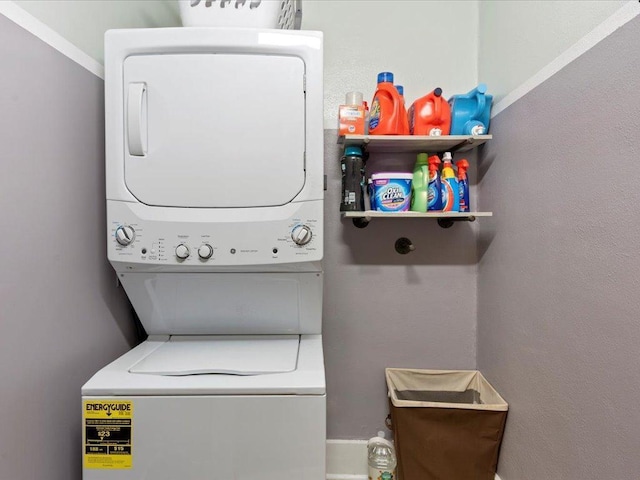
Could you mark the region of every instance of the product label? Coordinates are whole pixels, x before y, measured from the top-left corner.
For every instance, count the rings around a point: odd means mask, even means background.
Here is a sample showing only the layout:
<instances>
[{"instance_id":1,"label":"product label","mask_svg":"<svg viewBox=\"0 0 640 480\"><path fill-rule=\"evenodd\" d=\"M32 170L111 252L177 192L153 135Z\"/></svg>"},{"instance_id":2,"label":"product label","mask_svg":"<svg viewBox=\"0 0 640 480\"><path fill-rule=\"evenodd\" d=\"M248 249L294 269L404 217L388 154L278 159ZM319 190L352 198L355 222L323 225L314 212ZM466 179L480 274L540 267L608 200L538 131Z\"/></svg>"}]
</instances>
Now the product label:
<instances>
[{"instance_id":1,"label":"product label","mask_svg":"<svg viewBox=\"0 0 640 480\"><path fill-rule=\"evenodd\" d=\"M346 190L348 191L345 191L344 204L347 205L355 204L356 202L356 194L357 193Z\"/></svg>"},{"instance_id":2,"label":"product label","mask_svg":"<svg viewBox=\"0 0 640 480\"><path fill-rule=\"evenodd\" d=\"M460 181L458 184L459 190L460 212L468 212L469 210L468 205L466 205L465 192L465 186L464 182Z\"/></svg>"},{"instance_id":3,"label":"product label","mask_svg":"<svg viewBox=\"0 0 640 480\"><path fill-rule=\"evenodd\" d=\"M441 199L442 197L441 186L437 172L430 172L427 192L428 198L428 210L441 210L442 206Z\"/></svg>"},{"instance_id":4,"label":"product label","mask_svg":"<svg viewBox=\"0 0 640 480\"><path fill-rule=\"evenodd\" d=\"M410 181L398 180L391 180L380 179L374 181L375 198L374 201L376 208L381 211L405 211L409 209L411 192Z\"/></svg>"},{"instance_id":5,"label":"product label","mask_svg":"<svg viewBox=\"0 0 640 480\"><path fill-rule=\"evenodd\" d=\"M392 472L381 470L375 468L369 467L369 472L368 479L371 480L394 480L394 476Z\"/></svg>"},{"instance_id":6,"label":"product label","mask_svg":"<svg viewBox=\"0 0 640 480\"><path fill-rule=\"evenodd\" d=\"M455 193L453 189L452 182L446 180L442 180L441 184L442 200L442 207L443 211L454 211L455 199Z\"/></svg>"},{"instance_id":7,"label":"product label","mask_svg":"<svg viewBox=\"0 0 640 480\"><path fill-rule=\"evenodd\" d=\"M381 111L380 102L376 96L373 101L370 112L369 123L369 132L370 132L379 126L380 118Z\"/></svg>"},{"instance_id":8,"label":"product label","mask_svg":"<svg viewBox=\"0 0 640 480\"><path fill-rule=\"evenodd\" d=\"M121 401L85 400L83 404L84 444L84 467L90 469L132 469L132 439L133 401Z\"/></svg>"},{"instance_id":9,"label":"product label","mask_svg":"<svg viewBox=\"0 0 640 480\"><path fill-rule=\"evenodd\" d=\"M343 117L347 118L348 119L360 119L364 117L364 113L361 109L357 108L345 108L343 112L342 113Z\"/></svg>"},{"instance_id":10,"label":"product label","mask_svg":"<svg viewBox=\"0 0 640 480\"><path fill-rule=\"evenodd\" d=\"M365 130L365 111L363 106L340 106L338 115L339 121L339 135L356 134L364 134Z\"/></svg>"},{"instance_id":11,"label":"product label","mask_svg":"<svg viewBox=\"0 0 640 480\"><path fill-rule=\"evenodd\" d=\"M435 182L430 182L428 188L428 208L431 209L435 209L435 207L438 202L437 202L440 197L441 193L437 187L436 186Z\"/></svg>"},{"instance_id":12,"label":"product label","mask_svg":"<svg viewBox=\"0 0 640 480\"><path fill-rule=\"evenodd\" d=\"M380 196L381 202L384 205L392 205L404 202L404 192L399 187L395 186L390 186L385 190L384 190Z\"/></svg>"},{"instance_id":13,"label":"product label","mask_svg":"<svg viewBox=\"0 0 640 480\"><path fill-rule=\"evenodd\" d=\"M414 116L415 106L413 105L412 104L408 111L408 120L409 124L410 134L414 135L414 125L415 121Z\"/></svg>"}]
</instances>

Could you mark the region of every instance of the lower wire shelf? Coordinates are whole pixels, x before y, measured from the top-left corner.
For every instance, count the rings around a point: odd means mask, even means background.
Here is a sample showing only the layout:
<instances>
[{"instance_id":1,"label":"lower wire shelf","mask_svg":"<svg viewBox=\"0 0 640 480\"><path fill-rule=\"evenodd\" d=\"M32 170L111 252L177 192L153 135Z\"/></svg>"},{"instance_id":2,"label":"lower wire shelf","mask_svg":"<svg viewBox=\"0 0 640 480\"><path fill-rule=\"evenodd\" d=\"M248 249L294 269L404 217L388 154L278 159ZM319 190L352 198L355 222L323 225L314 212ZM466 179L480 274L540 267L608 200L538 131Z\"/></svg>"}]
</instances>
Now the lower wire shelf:
<instances>
[{"instance_id":1,"label":"lower wire shelf","mask_svg":"<svg viewBox=\"0 0 640 480\"><path fill-rule=\"evenodd\" d=\"M342 218L351 218L355 226L359 228L365 228L373 218L430 218L437 219L439 225L444 228L450 228L455 222L464 221L473 222L479 217L489 217L493 216L493 212L448 212L434 211L425 213L408 211L404 212L385 212L368 210L362 211L341 212Z\"/></svg>"}]
</instances>

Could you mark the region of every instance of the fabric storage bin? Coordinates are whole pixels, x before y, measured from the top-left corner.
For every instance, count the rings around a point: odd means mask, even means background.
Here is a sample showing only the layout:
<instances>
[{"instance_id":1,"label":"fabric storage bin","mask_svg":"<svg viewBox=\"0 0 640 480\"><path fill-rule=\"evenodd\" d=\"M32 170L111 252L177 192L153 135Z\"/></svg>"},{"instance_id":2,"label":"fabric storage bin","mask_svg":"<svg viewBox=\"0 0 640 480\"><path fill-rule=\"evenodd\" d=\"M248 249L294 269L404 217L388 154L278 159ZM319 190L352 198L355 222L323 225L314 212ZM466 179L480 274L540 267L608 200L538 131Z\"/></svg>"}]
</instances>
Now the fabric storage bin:
<instances>
[{"instance_id":1,"label":"fabric storage bin","mask_svg":"<svg viewBox=\"0 0 640 480\"><path fill-rule=\"evenodd\" d=\"M397 470L399 480L494 480L497 467L499 452L507 416L508 404L478 371L426 370L387 368L385 373L390 399L391 420L398 463Z\"/></svg>"}]
</instances>

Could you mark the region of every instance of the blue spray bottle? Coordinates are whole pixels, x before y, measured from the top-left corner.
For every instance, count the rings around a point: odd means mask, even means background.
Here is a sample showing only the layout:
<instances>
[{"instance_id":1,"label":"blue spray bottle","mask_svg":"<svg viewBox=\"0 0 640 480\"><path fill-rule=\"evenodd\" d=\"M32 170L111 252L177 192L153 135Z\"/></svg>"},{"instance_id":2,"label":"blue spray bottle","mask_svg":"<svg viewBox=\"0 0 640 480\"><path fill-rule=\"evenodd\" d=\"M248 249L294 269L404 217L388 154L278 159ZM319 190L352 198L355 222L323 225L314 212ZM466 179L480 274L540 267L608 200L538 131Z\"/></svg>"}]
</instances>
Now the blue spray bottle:
<instances>
[{"instance_id":1,"label":"blue spray bottle","mask_svg":"<svg viewBox=\"0 0 640 480\"><path fill-rule=\"evenodd\" d=\"M442 211L441 181L439 167L441 160L436 154L428 158L429 172L428 188L427 193L428 198L427 211Z\"/></svg>"},{"instance_id":2,"label":"blue spray bottle","mask_svg":"<svg viewBox=\"0 0 640 480\"><path fill-rule=\"evenodd\" d=\"M458 171L457 180L458 178L459 194L460 212L470 212L469 191L469 184L467 175L467 171L469 164L466 159L462 159L458 161L457 160L456 164Z\"/></svg>"}]
</instances>

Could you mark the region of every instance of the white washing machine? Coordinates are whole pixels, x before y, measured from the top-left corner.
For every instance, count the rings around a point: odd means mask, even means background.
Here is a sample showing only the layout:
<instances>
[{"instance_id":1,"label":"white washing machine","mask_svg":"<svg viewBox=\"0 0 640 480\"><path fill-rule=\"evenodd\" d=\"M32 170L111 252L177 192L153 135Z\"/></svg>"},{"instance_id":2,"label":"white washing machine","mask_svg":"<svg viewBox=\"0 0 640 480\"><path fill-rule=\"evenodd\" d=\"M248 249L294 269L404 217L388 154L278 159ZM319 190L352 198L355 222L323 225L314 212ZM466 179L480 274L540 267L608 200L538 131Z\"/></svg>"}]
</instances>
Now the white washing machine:
<instances>
[{"instance_id":1,"label":"white washing machine","mask_svg":"<svg viewBox=\"0 0 640 480\"><path fill-rule=\"evenodd\" d=\"M100 371L83 386L83 479L88 480L233 480L318 480L325 479L326 403L321 331L322 295L323 218L322 35L317 32L239 29L180 28L109 31L105 41L107 215L108 257L150 338Z\"/></svg>"}]
</instances>

